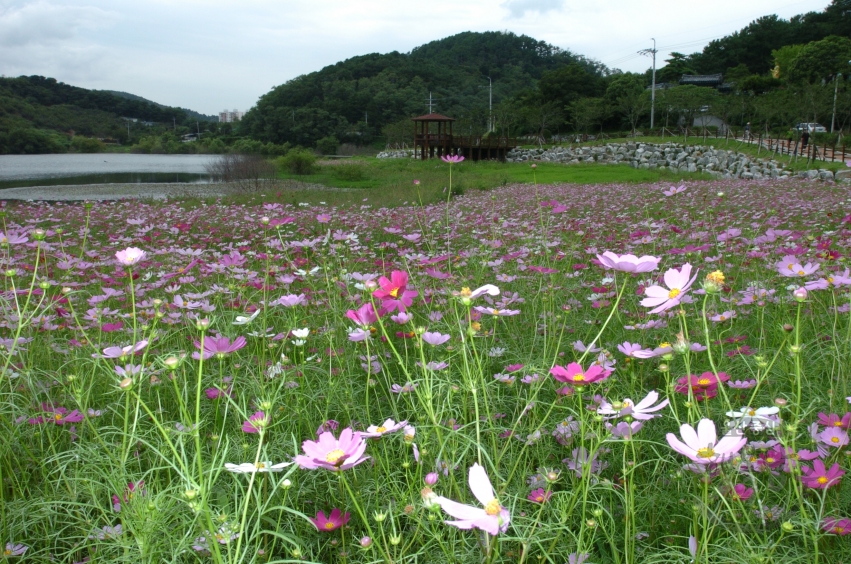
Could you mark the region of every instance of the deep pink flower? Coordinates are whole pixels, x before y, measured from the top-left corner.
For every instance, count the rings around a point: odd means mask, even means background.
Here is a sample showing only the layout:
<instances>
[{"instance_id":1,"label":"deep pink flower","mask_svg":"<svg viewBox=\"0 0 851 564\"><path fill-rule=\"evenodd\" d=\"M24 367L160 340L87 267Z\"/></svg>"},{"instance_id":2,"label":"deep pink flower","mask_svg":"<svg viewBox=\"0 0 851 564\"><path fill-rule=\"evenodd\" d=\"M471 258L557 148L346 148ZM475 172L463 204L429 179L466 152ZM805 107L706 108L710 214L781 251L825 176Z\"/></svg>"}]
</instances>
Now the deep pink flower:
<instances>
[{"instance_id":1,"label":"deep pink flower","mask_svg":"<svg viewBox=\"0 0 851 564\"><path fill-rule=\"evenodd\" d=\"M325 532L331 532L347 524L350 518L350 513L348 512L342 514L341 510L335 507L326 518L325 512L320 511L317 513L316 518L309 518L312 523L314 524L318 531Z\"/></svg>"},{"instance_id":2,"label":"deep pink flower","mask_svg":"<svg viewBox=\"0 0 851 564\"><path fill-rule=\"evenodd\" d=\"M266 415L263 411L258 411L251 415L248 420L244 422L242 428L243 432L254 434L259 433L264 430L270 424L270 417Z\"/></svg>"},{"instance_id":3,"label":"deep pink flower","mask_svg":"<svg viewBox=\"0 0 851 564\"><path fill-rule=\"evenodd\" d=\"M547 502L550 498L552 494L552 491L547 491L542 488L537 489L532 491L527 497L527 499L535 503L542 504Z\"/></svg>"},{"instance_id":4,"label":"deep pink flower","mask_svg":"<svg viewBox=\"0 0 851 564\"><path fill-rule=\"evenodd\" d=\"M440 158L444 161L451 164L454 163L459 163L465 160L465 157L460 155L445 155Z\"/></svg>"},{"instance_id":5,"label":"deep pink flower","mask_svg":"<svg viewBox=\"0 0 851 564\"><path fill-rule=\"evenodd\" d=\"M445 523L465 530L480 529L492 535L496 535L507 530L510 522L510 514L496 499L492 485L483 467L475 462L469 471L469 486L477 500L483 505L485 509L461 504L441 496L433 497L433 502L440 506L445 512L458 520L452 521L445 521Z\"/></svg>"},{"instance_id":6,"label":"deep pink flower","mask_svg":"<svg viewBox=\"0 0 851 564\"><path fill-rule=\"evenodd\" d=\"M606 379L612 372L604 369L601 366L594 364L586 371L577 363L570 363L567 368L558 365L551 368L550 372L557 381L573 384L575 386L582 386L601 381Z\"/></svg>"},{"instance_id":7,"label":"deep pink flower","mask_svg":"<svg viewBox=\"0 0 851 564\"><path fill-rule=\"evenodd\" d=\"M847 412L842 416L835 414L826 414L821 411L818 415L818 421L820 425L827 427L835 427L843 429L851 429L851 412Z\"/></svg>"},{"instance_id":8,"label":"deep pink flower","mask_svg":"<svg viewBox=\"0 0 851 564\"><path fill-rule=\"evenodd\" d=\"M136 483L130 482L127 486L123 497L123 501L128 504L135 494L144 495L144 482L143 480ZM122 498L114 494L112 497L114 512L121 512L121 504Z\"/></svg>"},{"instance_id":9,"label":"deep pink flower","mask_svg":"<svg viewBox=\"0 0 851 564\"><path fill-rule=\"evenodd\" d=\"M750 498L754 494L754 490L745 486L742 484L736 484L736 486L730 491L730 495L734 500L739 501L745 501Z\"/></svg>"},{"instance_id":10,"label":"deep pink flower","mask_svg":"<svg viewBox=\"0 0 851 564\"><path fill-rule=\"evenodd\" d=\"M820 458L813 461L813 467L801 466L802 474L801 479L804 485L810 488L817 489L826 489L839 483L841 478L845 473L836 462L828 471Z\"/></svg>"},{"instance_id":11,"label":"deep pink flower","mask_svg":"<svg viewBox=\"0 0 851 564\"><path fill-rule=\"evenodd\" d=\"M303 469L314 469L323 468L333 471L342 471L352 468L369 459L370 458L363 455L367 446L360 433L354 431L350 428L345 428L337 440L331 432L321 433L317 441L305 440L302 445L305 455L299 455L295 457L295 462Z\"/></svg>"},{"instance_id":12,"label":"deep pink flower","mask_svg":"<svg viewBox=\"0 0 851 564\"><path fill-rule=\"evenodd\" d=\"M382 301L383 308L390 312L397 310L403 311L412 304L413 299L419 295L417 291L407 289L408 279L408 273L403 271L392 271L390 280L383 276L379 278L379 288L372 294Z\"/></svg>"},{"instance_id":13,"label":"deep pink flower","mask_svg":"<svg viewBox=\"0 0 851 564\"><path fill-rule=\"evenodd\" d=\"M365 303L356 310L349 310L345 313L347 317L362 327L367 327L377 322L378 318L382 313L382 311L376 312L372 303Z\"/></svg>"},{"instance_id":14,"label":"deep pink flower","mask_svg":"<svg viewBox=\"0 0 851 564\"><path fill-rule=\"evenodd\" d=\"M823 519L822 528L823 530L829 533L839 535L846 535L851 534L851 519L847 518L839 518L827 517Z\"/></svg>"}]
</instances>

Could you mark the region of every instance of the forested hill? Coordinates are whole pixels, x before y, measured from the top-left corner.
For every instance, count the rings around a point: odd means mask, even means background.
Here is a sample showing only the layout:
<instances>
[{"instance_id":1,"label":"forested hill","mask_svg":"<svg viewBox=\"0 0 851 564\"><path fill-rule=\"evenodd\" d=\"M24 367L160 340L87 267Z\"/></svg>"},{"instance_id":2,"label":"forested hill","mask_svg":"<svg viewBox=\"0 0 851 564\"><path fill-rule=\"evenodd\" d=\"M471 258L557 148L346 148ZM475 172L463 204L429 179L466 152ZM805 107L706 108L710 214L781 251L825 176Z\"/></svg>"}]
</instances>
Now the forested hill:
<instances>
[{"instance_id":1,"label":"forested hill","mask_svg":"<svg viewBox=\"0 0 851 564\"><path fill-rule=\"evenodd\" d=\"M140 122L154 122L180 125L189 121L195 130L195 118L190 118L185 110L159 105L143 99L133 99L104 91L90 90L69 85L50 78L39 76L22 76L15 78L0 78L0 153L26 153L65 152L68 137L74 134L84 137L113 138L121 142L126 141L127 123L120 118L133 118Z\"/></svg>"},{"instance_id":2,"label":"forested hill","mask_svg":"<svg viewBox=\"0 0 851 564\"><path fill-rule=\"evenodd\" d=\"M833 0L824 10L798 15L786 20L774 15L760 17L738 31L711 42L700 52L687 55L675 53L668 65L660 70L662 79L669 80L684 74L704 74L725 73L736 68L738 74L764 74L769 72L776 62L772 51L791 45L802 45L821 40L832 35L847 37L851 36L851 0Z\"/></svg>"},{"instance_id":3,"label":"forested hill","mask_svg":"<svg viewBox=\"0 0 851 564\"><path fill-rule=\"evenodd\" d=\"M103 92L127 99L145 103L152 104L161 108L168 108L170 107L130 93L119 91L107 90L103 90ZM187 118L191 120L195 120L213 122L217 122L219 118L217 115L207 115L185 108L180 107L176 108L185 112Z\"/></svg>"},{"instance_id":4,"label":"forested hill","mask_svg":"<svg viewBox=\"0 0 851 564\"><path fill-rule=\"evenodd\" d=\"M366 142L392 123L411 131L410 116L428 113L429 92L435 104L432 110L456 118L456 132L478 131L487 118L489 99L489 76L493 84L494 104L535 88L536 82L545 72L575 64L591 75L600 76L606 72L602 66L581 56L526 36L503 32L465 32L415 48L409 53L372 54L355 57L292 80L265 94L243 119L242 132L264 141L283 142L311 146L320 137L333 136Z\"/></svg>"}]
</instances>

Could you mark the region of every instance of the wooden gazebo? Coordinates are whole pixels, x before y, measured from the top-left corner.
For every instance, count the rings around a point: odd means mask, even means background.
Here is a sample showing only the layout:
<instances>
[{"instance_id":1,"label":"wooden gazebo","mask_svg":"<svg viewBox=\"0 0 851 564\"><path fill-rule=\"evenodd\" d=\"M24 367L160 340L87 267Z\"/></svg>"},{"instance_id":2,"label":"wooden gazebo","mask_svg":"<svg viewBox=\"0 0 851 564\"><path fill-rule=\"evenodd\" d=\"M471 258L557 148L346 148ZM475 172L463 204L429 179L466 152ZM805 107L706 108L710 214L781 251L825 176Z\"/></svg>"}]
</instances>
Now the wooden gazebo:
<instances>
[{"instance_id":1,"label":"wooden gazebo","mask_svg":"<svg viewBox=\"0 0 851 564\"><path fill-rule=\"evenodd\" d=\"M452 146L452 123L454 119L435 113L432 113L413 118L414 126L414 146L415 154L419 154L421 159L433 158L451 154ZM437 133L431 132L430 123L436 123Z\"/></svg>"},{"instance_id":2,"label":"wooden gazebo","mask_svg":"<svg viewBox=\"0 0 851 564\"><path fill-rule=\"evenodd\" d=\"M414 126L414 151L422 160L449 155L460 155L472 160L494 159L504 161L508 152L517 146L517 140L510 138L494 135L480 136L453 136L452 126L455 119L436 113L432 113L413 118ZM436 132L430 127L430 123L436 123Z\"/></svg>"}]
</instances>

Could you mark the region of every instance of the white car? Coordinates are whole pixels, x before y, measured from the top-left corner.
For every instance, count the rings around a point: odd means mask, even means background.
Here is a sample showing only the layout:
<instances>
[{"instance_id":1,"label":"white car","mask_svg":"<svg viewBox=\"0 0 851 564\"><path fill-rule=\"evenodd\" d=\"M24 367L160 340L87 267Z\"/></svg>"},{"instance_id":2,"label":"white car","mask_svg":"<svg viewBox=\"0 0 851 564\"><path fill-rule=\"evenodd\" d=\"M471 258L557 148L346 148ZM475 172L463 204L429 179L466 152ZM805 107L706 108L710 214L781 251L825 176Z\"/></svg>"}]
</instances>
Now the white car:
<instances>
[{"instance_id":1,"label":"white car","mask_svg":"<svg viewBox=\"0 0 851 564\"><path fill-rule=\"evenodd\" d=\"M827 129L820 124L816 123L798 123L793 129L798 131L802 131L806 129L811 133L826 133Z\"/></svg>"}]
</instances>

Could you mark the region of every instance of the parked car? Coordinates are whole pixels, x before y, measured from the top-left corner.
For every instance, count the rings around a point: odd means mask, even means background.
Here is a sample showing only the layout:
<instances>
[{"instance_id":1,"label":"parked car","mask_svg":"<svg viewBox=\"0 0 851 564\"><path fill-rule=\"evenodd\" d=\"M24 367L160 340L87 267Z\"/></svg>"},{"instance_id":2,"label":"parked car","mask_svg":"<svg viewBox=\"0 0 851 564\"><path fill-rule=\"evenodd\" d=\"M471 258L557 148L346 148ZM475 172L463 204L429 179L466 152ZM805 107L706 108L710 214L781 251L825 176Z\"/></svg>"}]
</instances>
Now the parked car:
<instances>
[{"instance_id":1,"label":"parked car","mask_svg":"<svg viewBox=\"0 0 851 564\"><path fill-rule=\"evenodd\" d=\"M792 129L801 132L806 129L811 133L826 133L827 129L820 124L816 123L798 123Z\"/></svg>"}]
</instances>

